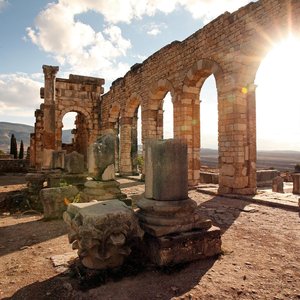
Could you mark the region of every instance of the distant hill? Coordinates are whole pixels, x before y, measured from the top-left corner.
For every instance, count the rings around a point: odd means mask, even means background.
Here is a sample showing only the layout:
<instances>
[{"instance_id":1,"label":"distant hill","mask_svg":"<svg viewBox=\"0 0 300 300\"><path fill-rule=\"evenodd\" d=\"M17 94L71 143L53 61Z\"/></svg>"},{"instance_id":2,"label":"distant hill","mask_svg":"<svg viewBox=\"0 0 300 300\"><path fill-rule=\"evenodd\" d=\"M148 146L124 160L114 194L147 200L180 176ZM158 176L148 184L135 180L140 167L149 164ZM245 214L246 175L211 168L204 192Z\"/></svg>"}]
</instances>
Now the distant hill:
<instances>
[{"instance_id":1,"label":"distant hill","mask_svg":"<svg viewBox=\"0 0 300 300\"><path fill-rule=\"evenodd\" d=\"M296 164L300 163L300 151L276 150L271 151L267 151L257 150L257 169L263 169L274 168L281 171L288 171L286 170L292 171ZM206 166L215 168L218 164L218 150L212 149L202 148L200 154L201 152L201 165L206 165Z\"/></svg>"},{"instance_id":2,"label":"distant hill","mask_svg":"<svg viewBox=\"0 0 300 300\"><path fill-rule=\"evenodd\" d=\"M9 152L10 148L10 143L11 135L14 134L16 138L18 147L20 143L22 139L23 140L25 152L30 143L30 133L34 133L34 127L29 125L14 123L4 122L0 122L0 150L4 151L5 152ZM70 143L72 139L71 129L67 129L69 130L63 130L63 142L66 143Z\"/></svg>"}]
</instances>

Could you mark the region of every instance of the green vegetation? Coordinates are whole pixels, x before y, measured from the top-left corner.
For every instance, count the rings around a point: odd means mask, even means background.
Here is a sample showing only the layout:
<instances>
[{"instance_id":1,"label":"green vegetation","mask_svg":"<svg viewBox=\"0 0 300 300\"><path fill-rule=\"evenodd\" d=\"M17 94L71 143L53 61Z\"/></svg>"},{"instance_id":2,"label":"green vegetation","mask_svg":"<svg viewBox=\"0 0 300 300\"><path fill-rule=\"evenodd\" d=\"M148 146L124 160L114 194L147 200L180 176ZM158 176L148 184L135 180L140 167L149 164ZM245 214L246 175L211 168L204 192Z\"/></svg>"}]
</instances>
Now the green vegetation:
<instances>
[{"instance_id":1,"label":"green vegetation","mask_svg":"<svg viewBox=\"0 0 300 300\"><path fill-rule=\"evenodd\" d=\"M24 147L23 140L21 140L20 148L19 153L19 159L23 159L24 157Z\"/></svg>"},{"instance_id":2,"label":"green vegetation","mask_svg":"<svg viewBox=\"0 0 300 300\"><path fill-rule=\"evenodd\" d=\"M11 135L10 148L10 154L13 155L14 159L17 159L18 155L17 146L16 138L15 138L14 134Z\"/></svg>"}]
</instances>

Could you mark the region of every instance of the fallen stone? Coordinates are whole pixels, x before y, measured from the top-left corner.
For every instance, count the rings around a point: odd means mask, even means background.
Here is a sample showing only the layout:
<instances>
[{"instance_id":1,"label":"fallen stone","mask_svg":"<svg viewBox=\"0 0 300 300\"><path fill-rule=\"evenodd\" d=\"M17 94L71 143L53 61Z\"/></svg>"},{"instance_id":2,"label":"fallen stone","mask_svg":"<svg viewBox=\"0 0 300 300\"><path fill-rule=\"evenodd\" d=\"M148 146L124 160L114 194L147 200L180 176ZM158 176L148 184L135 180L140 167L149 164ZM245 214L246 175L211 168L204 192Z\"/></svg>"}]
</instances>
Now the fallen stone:
<instances>
[{"instance_id":1,"label":"fallen stone","mask_svg":"<svg viewBox=\"0 0 300 300\"><path fill-rule=\"evenodd\" d=\"M131 252L131 247L143 236L143 232L139 226L138 221L132 209L131 209L122 202L118 200L109 200L109 201L82 203L71 203L64 215L64 220L69 226L69 241L72 245L72 249L78 249L78 255L83 265L91 269L101 269L114 268L122 265L124 260Z\"/></svg>"}]
</instances>

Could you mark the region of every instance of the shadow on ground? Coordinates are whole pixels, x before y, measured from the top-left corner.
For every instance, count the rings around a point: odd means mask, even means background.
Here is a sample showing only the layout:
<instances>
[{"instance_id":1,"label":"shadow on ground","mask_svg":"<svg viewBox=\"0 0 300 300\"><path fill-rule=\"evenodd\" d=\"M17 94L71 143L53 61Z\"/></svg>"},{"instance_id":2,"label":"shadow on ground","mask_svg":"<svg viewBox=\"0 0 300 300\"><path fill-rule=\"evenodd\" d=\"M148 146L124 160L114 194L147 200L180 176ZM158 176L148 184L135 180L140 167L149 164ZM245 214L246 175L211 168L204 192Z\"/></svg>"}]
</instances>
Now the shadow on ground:
<instances>
[{"instance_id":1,"label":"shadow on ground","mask_svg":"<svg viewBox=\"0 0 300 300\"><path fill-rule=\"evenodd\" d=\"M250 206L250 202L238 199L233 199L216 196L208 200L203 202L197 201L198 205L198 209L201 213L204 216L211 219L214 225L220 227L222 234L224 234L232 225L237 220L241 213L254 213L258 210Z\"/></svg>"},{"instance_id":2,"label":"shadow on ground","mask_svg":"<svg viewBox=\"0 0 300 300\"><path fill-rule=\"evenodd\" d=\"M33 294L36 299L120 299L125 300L130 299L170 299L173 297L182 295L189 291L200 282L205 273L212 267L216 260L216 258L205 260L171 268L158 268L149 265L139 269L136 273L128 274L128 270L131 267L129 263L123 267L125 271L122 277L122 271L118 270L110 271L110 273L105 275L105 279L103 281L103 273L98 275L98 279L99 283L97 285L97 274L93 276L90 280L94 286L91 285L89 290L77 280L73 278L57 276L41 282L37 282L27 286L17 291L12 297L7 299L29 299Z\"/></svg>"},{"instance_id":3,"label":"shadow on ground","mask_svg":"<svg viewBox=\"0 0 300 300\"><path fill-rule=\"evenodd\" d=\"M19 250L23 247L29 246L49 240L56 238L67 233L67 227L62 220L54 220L47 222L42 220L41 218L37 220L26 222L26 219L30 218L30 216L22 216L21 219L24 219L24 222L4 227L0 227L1 232L0 239L0 257L9 253Z\"/></svg>"}]
</instances>

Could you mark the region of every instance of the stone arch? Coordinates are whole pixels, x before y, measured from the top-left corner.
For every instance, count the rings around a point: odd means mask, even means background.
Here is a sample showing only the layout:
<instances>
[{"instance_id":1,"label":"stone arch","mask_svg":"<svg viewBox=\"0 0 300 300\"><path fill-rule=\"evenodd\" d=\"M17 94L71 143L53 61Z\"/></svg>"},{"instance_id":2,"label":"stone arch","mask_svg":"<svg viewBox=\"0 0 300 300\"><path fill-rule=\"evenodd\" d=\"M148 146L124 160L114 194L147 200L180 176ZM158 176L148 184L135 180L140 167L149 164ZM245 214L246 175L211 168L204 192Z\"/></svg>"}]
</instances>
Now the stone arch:
<instances>
[{"instance_id":1,"label":"stone arch","mask_svg":"<svg viewBox=\"0 0 300 300\"><path fill-rule=\"evenodd\" d=\"M89 113L85 108L76 106L69 106L71 107L67 107L62 110L61 111L58 116L57 121L57 126L58 128L62 128L63 125L62 122L64 115L70 112L76 112L82 114L86 119L87 125L88 123L88 128L92 130L93 126L92 125L93 123Z\"/></svg>"},{"instance_id":2,"label":"stone arch","mask_svg":"<svg viewBox=\"0 0 300 300\"><path fill-rule=\"evenodd\" d=\"M222 82L223 75L223 71L220 65L216 62L212 60L208 59L200 59L190 68L186 74L183 85L183 91L191 87L194 87L200 89L207 77L213 74L216 80L217 86L219 88Z\"/></svg>"},{"instance_id":3,"label":"stone arch","mask_svg":"<svg viewBox=\"0 0 300 300\"><path fill-rule=\"evenodd\" d=\"M121 112L120 137L120 174L137 174L137 166L138 144L138 136L137 131L138 109L142 104L142 97L135 92L134 91L126 102L124 108Z\"/></svg>"},{"instance_id":4,"label":"stone arch","mask_svg":"<svg viewBox=\"0 0 300 300\"><path fill-rule=\"evenodd\" d=\"M218 93L218 97L220 100L220 95L223 79L223 72L221 66L213 60L204 58L195 62L186 72L182 85L182 90L177 105L178 107L175 113L175 136L186 139L188 144L189 153L188 158L189 174L189 182L192 184L197 184L200 179L200 101L199 97L201 88L208 77L213 74L216 80Z\"/></svg>"},{"instance_id":5,"label":"stone arch","mask_svg":"<svg viewBox=\"0 0 300 300\"><path fill-rule=\"evenodd\" d=\"M93 131L93 123L89 113L85 108L76 106L69 106L71 107L66 107L62 110L60 112L57 117L57 131L56 133L57 149L61 149L63 145L62 142L62 132L63 124L62 120L65 115L70 112L74 112L78 113L76 120L77 124L77 129L74 135L75 137L75 145L72 146L72 149L84 155L86 162L87 160L87 149L93 138L94 138L92 133Z\"/></svg>"},{"instance_id":6,"label":"stone arch","mask_svg":"<svg viewBox=\"0 0 300 300\"><path fill-rule=\"evenodd\" d=\"M167 93L170 92L173 105L174 104L175 98L175 89L171 81L167 79L160 79L154 83L149 90L148 97L145 110L143 119L145 119L145 125L143 128L143 139L151 139L156 138L160 139L163 138L163 101Z\"/></svg>"},{"instance_id":7,"label":"stone arch","mask_svg":"<svg viewBox=\"0 0 300 300\"><path fill-rule=\"evenodd\" d=\"M174 102L175 96L175 90L172 83L167 79L161 79L159 80L153 84L149 92L149 96L148 109L159 109L161 105L161 102L164 98L168 92L170 92L172 100L172 102Z\"/></svg>"},{"instance_id":8,"label":"stone arch","mask_svg":"<svg viewBox=\"0 0 300 300\"><path fill-rule=\"evenodd\" d=\"M118 101L114 101L110 106L109 110L108 121L108 126L109 128L114 130L116 138L115 141L115 170L117 173L119 172L120 156L119 138L120 132L120 122L121 106L119 102Z\"/></svg>"}]
</instances>

